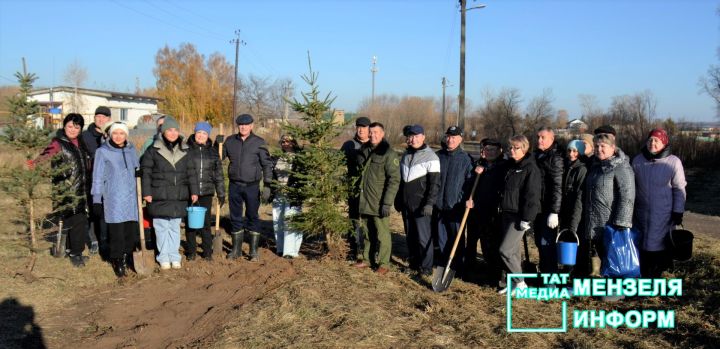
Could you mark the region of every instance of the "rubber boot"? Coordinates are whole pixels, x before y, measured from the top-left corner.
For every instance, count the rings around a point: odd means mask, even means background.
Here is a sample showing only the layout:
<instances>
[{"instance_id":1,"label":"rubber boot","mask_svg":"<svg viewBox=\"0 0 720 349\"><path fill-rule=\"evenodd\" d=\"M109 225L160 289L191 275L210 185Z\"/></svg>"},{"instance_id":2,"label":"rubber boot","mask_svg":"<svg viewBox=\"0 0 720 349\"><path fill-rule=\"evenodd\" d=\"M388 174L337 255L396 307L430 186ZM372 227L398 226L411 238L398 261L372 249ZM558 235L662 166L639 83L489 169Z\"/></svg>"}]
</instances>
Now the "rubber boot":
<instances>
[{"instance_id":1,"label":"rubber boot","mask_svg":"<svg viewBox=\"0 0 720 349\"><path fill-rule=\"evenodd\" d=\"M259 245L260 234L257 232L250 232L250 261L253 262L259 262L258 243Z\"/></svg>"},{"instance_id":2,"label":"rubber boot","mask_svg":"<svg viewBox=\"0 0 720 349\"><path fill-rule=\"evenodd\" d=\"M232 242L232 249L230 253L228 253L227 258L230 259L236 259L242 256L242 244L244 235L242 230L237 232L231 232Z\"/></svg>"},{"instance_id":3,"label":"rubber boot","mask_svg":"<svg viewBox=\"0 0 720 349\"><path fill-rule=\"evenodd\" d=\"M593 277L600 277L601 261L600 257L594 256L592 257L591 258L591 264L592 268L590 276Z\"/></svg>"}]
</instances>

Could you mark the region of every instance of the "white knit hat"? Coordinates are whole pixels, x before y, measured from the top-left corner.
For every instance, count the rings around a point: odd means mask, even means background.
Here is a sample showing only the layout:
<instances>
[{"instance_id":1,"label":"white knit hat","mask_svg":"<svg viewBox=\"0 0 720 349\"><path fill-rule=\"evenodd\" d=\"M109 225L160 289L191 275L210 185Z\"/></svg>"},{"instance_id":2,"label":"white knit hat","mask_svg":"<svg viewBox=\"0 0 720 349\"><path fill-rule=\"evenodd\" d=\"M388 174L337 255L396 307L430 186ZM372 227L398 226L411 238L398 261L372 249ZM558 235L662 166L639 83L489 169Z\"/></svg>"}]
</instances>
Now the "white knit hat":
<instances>
[{"instance_id":1,"label":"white knit hat","mask_svg":"<svg viewBox=\"0 0 720 349\"><path fill-rule=\"evenodd\" d=\"M123 130L129 137L129 130L126 124L125 124L121 122L115 122L111 124L107 132L108 135L111 135L113 131L118 129Z\"/></svg>"}]
</instances>

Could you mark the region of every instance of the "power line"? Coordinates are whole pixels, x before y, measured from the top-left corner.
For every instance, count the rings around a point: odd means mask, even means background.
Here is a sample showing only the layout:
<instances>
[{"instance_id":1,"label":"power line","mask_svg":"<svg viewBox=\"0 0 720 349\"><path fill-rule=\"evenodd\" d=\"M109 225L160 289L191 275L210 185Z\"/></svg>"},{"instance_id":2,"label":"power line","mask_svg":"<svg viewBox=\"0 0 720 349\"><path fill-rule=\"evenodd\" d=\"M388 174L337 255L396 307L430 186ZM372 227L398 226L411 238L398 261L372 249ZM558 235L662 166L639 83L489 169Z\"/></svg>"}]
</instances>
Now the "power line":
<instances>
[{"instance_id":1,"label":"power line","mask_svg":"<svg viewBox=\"0 0 720 349\"><path fill-rule=\"evenodd\" d=\"M453 44L455 25L457 21L458 12L459 5L456 0L452 0L456 3L456 9L452 11L452 15L451 26L450 31L448 37L448 41L446 51L446 55L443 70L444 75L447 75L447 70L451 52L454 52L454 46Z\"/></svg>"},{"instance_id":2,"label":"power line","mask_svg":"<svg viewBox=\"0 0 720 349\"><path fill-rule=\"evenodd\" d=\"M176 13L172 13L163 7L158 5L154 3L150 0L144 0L145 3L165 13L174 18L180 19L184 22L188 22L192 27L196 27L203 30L217 38L221 39L223 36L216 32L194 22L189 21L185 18L181 18L181 16Z\"/></svg>"}]
</instances>

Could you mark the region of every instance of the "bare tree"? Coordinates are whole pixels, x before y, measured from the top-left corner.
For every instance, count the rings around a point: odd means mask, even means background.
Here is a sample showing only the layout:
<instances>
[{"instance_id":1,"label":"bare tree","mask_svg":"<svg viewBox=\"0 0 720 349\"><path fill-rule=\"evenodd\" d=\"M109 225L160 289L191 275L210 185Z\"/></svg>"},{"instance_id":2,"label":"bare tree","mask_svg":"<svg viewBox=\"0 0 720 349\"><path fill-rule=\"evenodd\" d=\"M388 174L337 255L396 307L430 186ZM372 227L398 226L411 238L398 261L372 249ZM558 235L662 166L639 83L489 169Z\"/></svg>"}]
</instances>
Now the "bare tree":
<instances>
[{"instance_id":1,"label":"bare tree","mask_svg":"<svg viewBox=\"0 0 720 349\"><path fill-rule=\"evenodd\" d=\"M75 89L70 101L69 110L65 112L74 112L83 114L85 106L85 99L78 93L78 89L85 83L88 78L87 69L76 59L71 63L69 64L64 73L63 77L63 81Z\"/></svg>"},{"instance_id":2,"label":"bare tree","mask_svg":"<svg viewBox=\"0 0 720 349\"><path fill-rule=\"evenodd\" d=\"M712 65L708 68L707 76L700 78L699 83L700 88L702 93L706 93L715 101L716 107L716 116L720 119L720 66Z\"/></svg>"},{"instance_id":3,"label":"bare tree","mask_svg":"<svg viewBox=\"0 0 720 349\"><path fill-rule=\"evenodd\" d=\"M480 110L480 114L483 121L483 126L484 136L505 140L511 136L517 134L520 130L521 115L520 110L521 96L519 90L515 88L504 88L496 97L491 91L485 92L485 104Z\"/></svg>"},{"instance_id":4,"label":"bare tree","mask_svg":"<svg viewBox=\"0 0 720 349\"><path fill-rule=\"evenodd\" d=\"M546 126L551 126L551 121L554 111L552 106L553 98L551 89L544 89L541 95L534 98L530 101L526 109L526 113L524 123L524 133L535 133L539 127Z\"/></svg>"},{"instance_id":5,"label":"bare tree","mask_svg":"<svg viewBox=\"0 0 720 349\"><path fill-rule=\"evenodd\" d=\"M587 94L579 94L578 97L581 108L582 116L583 121L588 125L588 129L592 130L603 124L608 124L610 120L605 114L602 108L600 107L596 96Z\"/></svg>"}]
</instances>

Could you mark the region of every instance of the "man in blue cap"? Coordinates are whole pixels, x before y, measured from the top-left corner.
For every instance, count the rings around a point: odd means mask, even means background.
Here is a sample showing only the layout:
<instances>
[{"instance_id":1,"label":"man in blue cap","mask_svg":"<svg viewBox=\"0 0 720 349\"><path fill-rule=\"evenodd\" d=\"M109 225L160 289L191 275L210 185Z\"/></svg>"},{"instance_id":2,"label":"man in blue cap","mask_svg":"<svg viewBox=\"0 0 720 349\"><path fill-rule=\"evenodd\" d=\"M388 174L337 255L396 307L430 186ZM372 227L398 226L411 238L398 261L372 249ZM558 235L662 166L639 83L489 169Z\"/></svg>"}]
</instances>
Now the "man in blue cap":
<instances>
[{"instance_id":1,"label":"man in blue cap","mask_svg":"<svg viewBox=\"0 0 720 349\"><path fill-rule=\"evenodd\" d=\"M267 202L271 195L272 170L273 166L266 141L253 133L253 117L249 114L241 114L235 119L238 129L238 133L228 138L224 143L223 156L229 158L230 162L228 167L229 187L229 200L232 229L232 250L227 257L233 260L242 256L241 248L245 230L250 234L250 261L259 261L258 247L260 234L258 231L259 227L260 185L261 180L264 185L262 193L262 199ZM245 205L245 216L246 220L243 225L243 205Z\"/></svg>"},{"instance_id":2,"label":"man in blue cap","mask_svg":"<svg viewBox=\"0 0 720 349\"><path fill-rule=\"evenodd\" d=\"M431 228L433 209L437 198L440 178L440 162L434 151L425 144L424 130L422 126L415 124L403 130L406 138L407 149L400 160L400 171L401 177L400 188L396 197L396 207L401 211L406 235L409 254L409 267L422 275L428 275L432 273L434 251Z\"/></svg>"}]
</instances>

